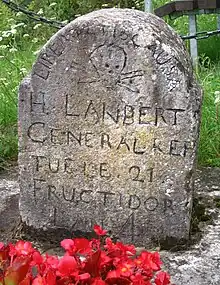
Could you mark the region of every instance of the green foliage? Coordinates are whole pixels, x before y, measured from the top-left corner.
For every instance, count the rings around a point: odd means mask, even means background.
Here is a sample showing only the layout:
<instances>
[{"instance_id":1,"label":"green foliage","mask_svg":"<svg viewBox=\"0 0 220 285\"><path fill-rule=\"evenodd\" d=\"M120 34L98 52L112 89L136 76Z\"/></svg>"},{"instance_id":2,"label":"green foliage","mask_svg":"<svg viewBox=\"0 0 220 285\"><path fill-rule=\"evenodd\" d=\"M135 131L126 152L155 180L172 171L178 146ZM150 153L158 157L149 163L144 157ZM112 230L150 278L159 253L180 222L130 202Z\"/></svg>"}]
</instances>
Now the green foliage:
<instances>
[{"instance_id":1,"label":"green foliage","mask_svg":"<svg viewBox=\"0 0 220 285\"><path fill-rule=\"evenodd\" d=\"M22 13L13 13L7 6L0 2L0 166L5 159L15 158L17 153L17 88L22 79L29 71L38 51L41 47L57 30L45 24L35 22ZM198 76L201 83L204 88L204 100L203 104L199 154L199 163L202 165L220 166L220 139L219 104L215 103L215 92L220 90L220 65L213 62L220 60L220 36L215 36L208 39L199 41L199 50L201 66ZM110 7L133 8L143 10L144 6L144 1L136 0L66 0L17 0L16 3L20 4L27 5L27 8L47 18L62 21L69 21L81 15L97 9ZM200 15L198 18L198 31L209 30L207 31L216 30L217 21L215 15ZM188 17L184 16L173 20L168 17L164 20L170 25L180 34L188 34ZM166 3L171 2L168 0L153 0L154 9ZM190 44L186 42L187 47Z\"/></svg>"},{"instance_id":2,"label":"green foliage","mask_svg":"<svg viewBox=\"0 0 220 285\"><path fill-rule=\"evenodd\" d=\"M80 15L82 15L95 10L103 8L117 7L120 8L130 8L143 9L144 1L132 0L112 0L114 1L108 0L105 1L101 0L73 0L51 1L44 1L36 0L30 2L29 8L35 11L41 10L49 17L55 17L60 20L64 21L67 20L69 21Z\"/></svg>"},{"instance_id":3,"label":"green foliage","mask_svg":"<svg viewBox=\"0 0 220 285\"><path fill-rule=\"evenodd\" d=\"M213 65L209 65L209 60L206 56L203 60L203 65L201 66L201 70L199 74L199 78L204 90L203 101L201 126L200 133L199 156L199 160L200 164L208 166L208 165L220 167L220 111L218 107L219 103L216 99L215 95L220 89L220 63Z\"/></svg>"}]
</instances>

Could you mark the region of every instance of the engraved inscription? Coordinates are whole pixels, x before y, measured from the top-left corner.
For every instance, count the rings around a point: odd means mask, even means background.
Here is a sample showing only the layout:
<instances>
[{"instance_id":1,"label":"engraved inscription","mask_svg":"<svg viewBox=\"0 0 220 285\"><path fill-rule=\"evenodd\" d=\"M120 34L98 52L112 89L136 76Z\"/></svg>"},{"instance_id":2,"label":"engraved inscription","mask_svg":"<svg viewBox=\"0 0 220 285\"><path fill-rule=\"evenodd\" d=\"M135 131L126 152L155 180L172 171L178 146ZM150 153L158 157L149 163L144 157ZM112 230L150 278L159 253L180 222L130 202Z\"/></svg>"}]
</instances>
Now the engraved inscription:
<instances>
[{"instance_id":1,"label":"engraved inscription","mask_svg":"<svg viewBox=\"0 0 220 285\"><path fill-rule=\"evenodd\" d=\"M148 138L149 132L144 130L142 133L147 139L143 139L138 135L137 137L131 136L126 137L124 136L119 136L117 140L113 139L112 135L104 133L98 135L94 133L90 132L85 132L73 133L72 131L52 128L53 129L48 130L43 122L35 122L28 128L27 135L31 141L35 143L39 143L43 144L49 142L54 146L58 145L61 146L70 146L74 148L81 149L92 148L96 149L100 147L102 149L111 149L112 151L119 152L122 150L127 153L133 153L139 155L149 154L153 152L158 154L161 153L173 156L181 156L185 157L190 155L193 151L195 146L194 142L190 141L170 140L165 143L158 138L152 137Z\"/></svg>"},{"instance_id":2,"label":"engraved inscription","mask_svg":"<svg viewBox=\"0 0 220 285\"><path fill-rule=\"evenodd\" d=\"M113 110L109 108L107 103L103 102L98 104L92 100L86 105L82 100L81 105L76 106L74 101L74 97L67 94L65 104L66 117L76 117L79 119L90 122L92 121L93 124L107 123L111 122L116 124L131 125L136 124L154 126L167 125L174 126L179 125L181 120L186 114L186 110L178 108L166 108L158 107L144 106L142 105L135 107L131 105L125 105L121 107L115 106ZM86 106L87 106L82 108L81 106Z\"/></svg>"},{"instance_id":3,"label":"engraved inscription","mask_svg":"<svg viewBox=\"0 0 220 285\"><path fill-rule=\"evenodd\" d=\"M53 42L51 42L43 52L42 51L39 57L36 65L35 63L33 75L36 76L37 76L44 80L47 80L50 74L51 70L52 67L56 60L56 59L60 57L64 51L66 43L69 40L63 37L62 38L56 37Z\"/></svg>"},{"instance_id":4,"label":"engraved inscription","mask_svg":"<svg viewBox=\"0 0 220 285\"><path fill-rule=\"evenodd\" d=\"M165 51L160 45L154 44L149 46L148 45L148 49L152 51L152 54L159 69L164 76L167 82L169 92L173 91L174 90L178 87L180 83L179 76L179 71L177 65L173 56Z\"/></svg>"},{"instance_id":5,"label":"engraved inscription","mask_svg":"<svg viewBox=\"0 0 220 285\"><path fill-rule=\"evenodd\" d=\"M133 166L129 168L129 173L131 177L132 180L134 181L143 182L145 181L141 172L141 170L139 166ZM144 171L149 172L149 175L148 182L152 182L153 180L153 168L151 168Z\"/></svg>"},{"instance_id":6,"label":"engraved inscription","mask_svg":"<svg viewBox=\"0 0 220 285\"><path fill-rule=\"evenodd\" d=\"M33 94L33 92L31 92L30 102L31 108L31 112L38 114L39 113L45 113L45 94L42 92L41 92L38 94Z\"/></svg>"},{"instance_id":7,"label":"engraved inscription","mask_svg":"<svg viewBox=\"0 0 220 285\"><path fill-rule=\"evenodd\" d=\"M125 89L130 92L135 93L139 93L140 91L136 83L136 79L141 78L145 73L141 70L135 70L128 72L124 72L128 59L127 53L126 53L125 49L119 46L110 44L109 46L104 45L99 47L95 49L91 55L90 59L99 77L99 81L102 81L106 88L113 89L120 87Z\"/></svg>"},{"instance_id":8,"label":"engraved inscription","mask_svg":"<svg viewBox=\"0 0 220 285\"><path fill-rule=\"evenodd\" d=\"M140 207L143 211L152 212L156 210L159 206L164 212L169 211L172 207L173 202L169 199L165 198L160 200L156 197L150 196L149 195L139 196L136 194L122 194L117 192L103 191L97 191L90 189L78 189L73 186L75 185L56 185L47 183L47 181L42 179L34 178L34 193L36 200L40 194L42 189L46 189L47 197L48 201L55 201L62 204L62 201L67 201L69 205L73 205L78 206L85 204L91 204L98 203L106 208L111 207L113 200L116 206L116 207L120 207L125 209L138 210Z\"/></svg>"}]
</instances>

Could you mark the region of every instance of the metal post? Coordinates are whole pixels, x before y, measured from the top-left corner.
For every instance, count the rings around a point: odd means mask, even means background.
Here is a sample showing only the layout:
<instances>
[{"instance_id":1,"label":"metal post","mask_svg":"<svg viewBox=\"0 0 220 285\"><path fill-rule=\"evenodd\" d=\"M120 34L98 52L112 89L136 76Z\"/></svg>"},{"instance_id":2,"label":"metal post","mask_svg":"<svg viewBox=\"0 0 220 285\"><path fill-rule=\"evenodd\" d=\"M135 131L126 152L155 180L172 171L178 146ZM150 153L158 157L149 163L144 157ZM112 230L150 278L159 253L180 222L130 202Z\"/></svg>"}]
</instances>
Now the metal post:
<instances>
[{"instance_id":1,"label":"metal post","mask_svg":"<svg viewBox=\"0 0 220 285\"><path fill-rule=\"evenodd\" d=\"M220 15L217 15L217 29L220 30ZM220 37L220 34L218 34L219 35Z\"/></svg>"},{"instance_id":2,"label":"metal post","mask_svg":"<svg viewBox=\"0 0 220 285\"><path fill-rule=\"evenodd\" d=\"M190 39L190 51L194 67L197 67L198 59L198 51L197 40L195 39ZM189 31L190 35L193 35L197 33L197 26L196 19L196 15L190 14L189 17Z\"/></svg>"},{"instance_id":3,"label":"metal post","mask_svg":"<svg viewBox=\"0 0 220 285\"><path fill-rule=\"evenodd\" d=\"M152 13L153 9L152 4L152 0L145 0L145 12L147 12Z\"/></svg>"}]
</instances>

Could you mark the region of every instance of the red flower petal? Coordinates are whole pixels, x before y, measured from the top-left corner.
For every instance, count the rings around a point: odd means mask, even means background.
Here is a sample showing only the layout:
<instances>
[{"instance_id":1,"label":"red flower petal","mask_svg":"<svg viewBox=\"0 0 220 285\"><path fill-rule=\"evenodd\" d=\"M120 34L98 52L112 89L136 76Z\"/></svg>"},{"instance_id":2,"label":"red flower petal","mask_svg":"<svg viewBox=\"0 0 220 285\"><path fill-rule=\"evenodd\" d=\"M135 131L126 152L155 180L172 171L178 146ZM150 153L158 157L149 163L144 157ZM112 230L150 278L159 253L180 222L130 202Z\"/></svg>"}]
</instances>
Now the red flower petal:
<instances>
[{"instance_id":1,"label":"red flower petal","mask_svg":"<svg viewBox=\"0 0 220 285\"><path fill-rule=\"evenodd\" d=\"M56 285L56 277L55 273L51 270L49 271L48 272L46 276L46 284L49 285Z\"/></svg>"},{"instance_id":2,"label":"red flower petal","mask_svg":"<svg viewBox=\"0 0 220 285\"><path fill-rule=\"evenodd\" d=\"M90 279L91 277L89 273L85 273L81 274L78 276L79 280L85 281Z\"/></svg>"},{"instance_id":3,"label":"red flower petal","mask_svg":"<svg viewBox=\"0 0 220 285\"><path fill-rule=\"evenodd\" d=\"M127 285L131 285L131 281L128 279L124 277L122 277L120 276L120 272L116 271L118 270L113 270L109 272L108 272L106 280L105 280L107 284L114 285L114 284Z\"/></svg>"},{"instance_id":4,"label":"red flower petal","mask_svg":"<svg viewBox=\"0 0 220 285\"><path fill-rule=\"evenodd\" d=\"M57 256L51 256L47 254L46 255L46 262L45 264L50 268L57 269L59 262L59 260Z\"/></svg>"},{"instance_id":5,"label":"red flower petal","mask_svg":"<svg viewBox=\"0 0 220 285\"><path fill-rule=\"evenodd\" d=\"M63 248L67 251L73 250L72 249L74 246L74 241L71 239L65 239L60 242L62 243L60 243Z\"/></svg>"},{"instance_id":6,"label":"red flower petal","mask_svg":"<svg viewBox=\"0 0 220 285\"><path fill-rule=\"evenodd\" d=\"M169 285L170 283L170 277L168 273L164 272L160 271L162 272L160 272L156 275L155 284L158 285Z\"/></svg>"},{"instance_id":7,"label":"red flower petal","mask_svg":"<svg viewBox=\"0 0 220 285\"><path fill-rule=\"evenodd\" d=\"M76 238L75 237L74 242L76 248L76 252L79 253L81 253L82 254L91 252L92 248L90 246L90 241L88 239L84 238Z\"/></svg>"},{"instance_id":8,"label":"red flower petal","mask_svg":"<svg viewBox=\"0 0 220 285\"><path fill-rule=\"evenodd\" d=\"M111 270L113 271L109 271L107 275L107 279L110 278L116 278L120 277L120 272L116 270Z\"/></svg>"},{"instance_id":9,"label":"red flower petal","mask_svg":"<svg viewBox=\"0 0 220 285\"><path fill-rule=\"evenodd\" d=\"M32 256L32 263L30 264L35 265L39 265L43 263L43 258L39 252L37 251L35 251Z\"/></svg>"},{"instance_id":10,"label":"red flower petal","mask_svg":"<svg viewBox=\"0 0 220 285\"><path fill-rule=\"evenodd\" d=\"M22 240L18 241L15 245L16 254L19 255L27 255L32 254L34 250L31 243L30 242L20 241Z\"/></svg>"},{"instance_id":11,"label":"red flower petal","mask_svg":"<svg viewBox=\"0 0 220 285\"><path fill-rule=\"evenodd\" d=\"M93 228L95 232L98 236L101 236L106 235L107 231L102 229L99 225L94 225L94 228Z\"/></svg>"},{"instance_id":12,"label":"red flower petal","mask_svg":"<svg viewBox=\"0 0 220 285\"><path fill-rule=\"evenodd\" d=\"M67 277L76 270L77 266L77 263L74 257L72 256L65 256L61 259L60 260L58 266L58 270L62 277L63 276L67 276Z\"/></svg>"}]
</instances>

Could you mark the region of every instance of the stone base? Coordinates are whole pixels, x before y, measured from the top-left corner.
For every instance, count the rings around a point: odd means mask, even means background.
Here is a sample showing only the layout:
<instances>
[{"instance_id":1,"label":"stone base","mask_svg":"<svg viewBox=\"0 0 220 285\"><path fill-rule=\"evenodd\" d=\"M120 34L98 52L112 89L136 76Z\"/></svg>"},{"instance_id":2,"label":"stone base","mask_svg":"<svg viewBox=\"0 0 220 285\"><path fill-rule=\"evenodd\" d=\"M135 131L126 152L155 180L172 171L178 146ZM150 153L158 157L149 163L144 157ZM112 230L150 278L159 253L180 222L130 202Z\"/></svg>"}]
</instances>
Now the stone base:
<instances>
[{"instance_id":1,"label":"stone base","mask_svg":"<svg viewBox=\"0 0 220 285\"><path fill-rule=\"evenodd\" d=\"M19 192L20 192L18 184L16 180L9 180L6 178L2 178L2 180L0 176L0 195L1 199L0 208L0 240L3 241L9 241L11 240L18 225L20 221L19 207Z\"/></svg>"}]
</instances>

